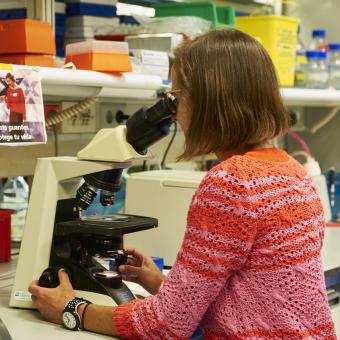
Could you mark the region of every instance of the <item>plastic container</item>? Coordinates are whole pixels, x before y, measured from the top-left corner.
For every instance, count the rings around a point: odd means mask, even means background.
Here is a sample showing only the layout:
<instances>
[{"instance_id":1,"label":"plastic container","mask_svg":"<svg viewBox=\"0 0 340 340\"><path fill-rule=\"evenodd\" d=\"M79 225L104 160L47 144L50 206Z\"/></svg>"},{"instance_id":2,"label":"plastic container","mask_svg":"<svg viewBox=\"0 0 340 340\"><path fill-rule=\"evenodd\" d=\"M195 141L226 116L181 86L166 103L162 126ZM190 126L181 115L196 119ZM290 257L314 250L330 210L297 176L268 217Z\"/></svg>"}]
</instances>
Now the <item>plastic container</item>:
<instances>
[{"instance_id":1,"label":"plastic container","mask_svg":"<svg viewBox=\"0 0 340 340\"><path fill-rule=\"evenodd\" d=\"M340 172L336 172L333 168L326 173L326 174L328 189L332 214L332 220L335 221L340 221Z\"/></svg>"},{"instance_id":2,"label":"plastic container","mask_svg":"<svg viewBox=\"0 0 340 340\"><path fill-rule=\"evenodd\" d=\"M298 26L299 20L295 18L269 15L270 16L245 16L237 18L237 28L242 31L260 40L272 59L276 69L281 87L282 86L290 87L294 85L295 71L295 62Z\"/></svg>"},{"instance_id":3,"label":"plastic container","mask_svg":"<svg viewBox=\"0 0 340 340\"><path fill-rule=\"evenodd\" d=\"M316 29L312 31L312 38L311 42L308 47L308 50L313 51L326 51L328 50L328 46L326 42L326 31L323 29Z\"/></svg>"},{"instance_id":4,"label":"plastic container","mask_svg":"<svg viewBox=\"0 0 340 340\"><path fill-rule=\"evenodd\" d=\"M26 19L21 20L14 20L0 21L0 54L29 53L55 55L56 50L55 47L54 35L51 27L48 23L36 20Z\"/></svg>"},{"instance_id":5,"label":"plastic container","mask_svg":"<svg viewBox=\"0 0 340 340\"><path fill-rule=\"evenodd\" d=\"M312 157L308 157L306 162L303 165L307 172L311 177L321 201L326 221L330 221L332 218L331 209L327 185L326 178L321 172L320 164Z\"/></svg>"},{"instance_id":6,"label":"plastic container","mask_svg":"<svg viewBox=\"0 0 340 340\"><path fill-rule=\"evenodd\" d=\"M28 185L22 176L17 177L10 177L5 183L2 189L1 195L1 199L0 208L4 209L8 209L15 210L11 217L11 237L12 241L21 241L22 239L25 224L26 214L28 206L28 196L29 190Z\"/></svg>"},{"instance_id":7,"label":"plastic container","mask_svg":"<svg viewBox=\"0 0 340 340\"><path fill-rule=\"evenodd\" d=\"M11 215L13 214L13 210L4 209L0 209L0 262L5 261L9 261L11 257Z\"/></svg>"},{"instance_id":8,"label":"plastic container","mask_svg":"<svg viewBox=\"0 0 340 340\"><path fill-rule=\"evenodd\" d=\"M324 89L328 87L328 82L329 76L328 69L326 61L327 61L327 52L321 51L307 51L306 53L308 62L306 69L306 87L313 89Z\"/></svg>"},{"instance_id":9,"label":"plastic container","mask_svg":"<svg viewBox=\"0 0 340 340\"><path fill-rule=\"evenodd\" d=\"M85 41L66 45L66 62L73 62L78 69L92 70L106 72L132 72L132 67L129 57L128 43L124 42L102 41L96 40Z\"/></svg>"},{"instance_id":10,"label":"plastic container","mask_svg":"<svg viewBox=\"0 0 340 340\"><path fill-rule=\"evenodd\" d=\"M230 6L217 7L214 3L210 2L175 2L171 3L162 3L152 4L155 9L155 17L180 16L194 16L202 18L212 22L214 27L235 27L235 9Z\"/></svg>"},{"instance_id":11,"label":"plastic container","mask_svg":"<svg viewBox=\"0 0 340 340\"><path fill-rule=\"evenodd\" d=\"M305 87L306 83L305 75L307 62L306 53L306 49L304 44L301 39L300 34L300 27L299 25L298 32L297 45L296 49L295 66L295 75L294 86L297 87L301 88Z\"/></svg>"},{"instance_id":12,"label":"plastic container","mask_svg":"<svg viewBox=\"0 0 340 340\"><path fill-rule=\"evenodd\" d=\"M329 44L329 85L330 87L335 89L340 90L340 45L339 43L337 44Z\"/></svg>"},{"instance_id":13,"label":"plastic container","mask_svg":"<svg viewBox=\"0 0 340 340\"><path fill-rule=\"evenodd\" d=\"M23 65L37 66L50 67L55 67L54 58L52 55L34 54L0 54L0 63L14 64Z\"/></svg>"},{"instance_id":14,"label":"plastic container","mask_svg":"<svg viewBox=\"0 0 340 340\"><path fill-rule=\"evenodd\" d=\"M111 5L107 5L88 3L67 3L66 11L66 15L69 16L91 15L95 16L108 17L114 17L116 14L116 6Z\"/></svg>"}]
</instances>

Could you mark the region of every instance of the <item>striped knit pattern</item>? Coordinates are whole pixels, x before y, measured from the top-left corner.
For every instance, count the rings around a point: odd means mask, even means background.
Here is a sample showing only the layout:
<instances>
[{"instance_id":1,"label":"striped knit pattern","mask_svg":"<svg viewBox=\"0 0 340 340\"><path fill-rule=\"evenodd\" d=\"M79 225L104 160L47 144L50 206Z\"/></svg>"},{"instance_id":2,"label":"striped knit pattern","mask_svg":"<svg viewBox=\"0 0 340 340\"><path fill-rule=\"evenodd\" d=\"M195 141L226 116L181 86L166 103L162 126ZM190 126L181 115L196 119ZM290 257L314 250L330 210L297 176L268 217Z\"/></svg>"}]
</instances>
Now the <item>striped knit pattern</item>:
<instances>
[{"instance_id":1,"label":"striped knit pattern","mask_svg":"<svg viewBox=\"0 0 340 340\"><path fill-rule=\"evenodd\" d=\"M320 254L324 230L324 218L321 204L311 180L301 165L280 149L271 148L249 152L242 156L235 156L221 163L210 171L202 181L192 200L188 214L185 237L173 268L156 295L118 307L113 315L118 334L127 339L188 339L199 325L206 339L336 339L334 328L327 300Z\"/></svg>"}]
</instances>

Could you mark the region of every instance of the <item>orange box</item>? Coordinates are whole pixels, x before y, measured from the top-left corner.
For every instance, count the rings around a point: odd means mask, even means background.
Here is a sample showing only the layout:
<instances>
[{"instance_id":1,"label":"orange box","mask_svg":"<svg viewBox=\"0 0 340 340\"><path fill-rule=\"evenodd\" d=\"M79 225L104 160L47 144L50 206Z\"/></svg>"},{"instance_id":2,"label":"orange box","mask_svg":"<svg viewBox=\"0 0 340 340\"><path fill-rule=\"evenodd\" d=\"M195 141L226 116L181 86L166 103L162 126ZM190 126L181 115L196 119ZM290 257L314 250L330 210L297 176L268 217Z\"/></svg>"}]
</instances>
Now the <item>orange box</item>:
<instances>
[{"instance_id":1,"label":"orange box","mask_svg":"<svg viewBox=\"0 0 340 340\"><path fill-rule=\"evenodd\" d=\"M56 52L53 32L51 27L48 23L36 20L26 19L21 19L17 20L8 20L0 21L0 54L29 53L55 55Z\"/></svg>"},{"instance_id":2,"label":"orange box","mask_svg":"<svg viewBox=\"0 0 340 340\"><path fill-rule=\"evenodd\" d=\"M112 52L86 52L88 53L70 55L66 56L66 62L72 62L78 69L99 71L104 72L132 72L132 67L131 62L128 53Z\"/></svg>"},{"instance_id":3,"label":"orange box","mask_svg":"<svg viewBox=\"0 0 340 340\"><path fill-rule=\"evenodd\" d=\"M21 65L39 66L50 67L55 67L54 59L52 55L32 54L0 54L0 63L14 64Z\"/></svg>"}]
</instances>

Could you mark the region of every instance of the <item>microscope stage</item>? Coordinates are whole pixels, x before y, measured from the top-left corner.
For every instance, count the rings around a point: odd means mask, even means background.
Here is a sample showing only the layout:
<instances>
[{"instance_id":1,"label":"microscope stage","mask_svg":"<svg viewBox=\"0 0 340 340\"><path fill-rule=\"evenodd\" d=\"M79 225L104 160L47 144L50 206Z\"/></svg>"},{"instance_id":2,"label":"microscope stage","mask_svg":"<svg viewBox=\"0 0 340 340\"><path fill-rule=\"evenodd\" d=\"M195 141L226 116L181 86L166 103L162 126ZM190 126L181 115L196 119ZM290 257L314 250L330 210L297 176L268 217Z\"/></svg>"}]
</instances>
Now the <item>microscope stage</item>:
<instances>
[{"instance_id":1,"label":"microscope stage","mask_svg":"<svg viewBox=\"0 0 340 340\"><path fill-rule=\"evenodd\" d=\"M84 216L75 220L57 223L55 229L54 234L57 236L63 236L73 234L100 235L113 236L121 236L125 234L154 228L158 226L158 220L154 218L140 216L121 214L116 214L112 215L100 215Z\"/></svg>"}]
</instances>

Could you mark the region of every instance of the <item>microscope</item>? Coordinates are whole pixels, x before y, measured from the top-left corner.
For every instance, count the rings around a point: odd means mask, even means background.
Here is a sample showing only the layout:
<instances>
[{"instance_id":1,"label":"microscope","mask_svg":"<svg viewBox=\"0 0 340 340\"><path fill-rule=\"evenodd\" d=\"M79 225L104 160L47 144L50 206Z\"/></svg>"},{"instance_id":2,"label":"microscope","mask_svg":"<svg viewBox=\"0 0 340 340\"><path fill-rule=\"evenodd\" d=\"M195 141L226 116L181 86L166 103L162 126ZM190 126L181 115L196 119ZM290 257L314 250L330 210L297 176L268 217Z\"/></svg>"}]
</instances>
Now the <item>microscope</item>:
<instances>
[{"instance_id":1,"label":"microscope","mask_svg":"<svg viewBox=\"0 0 340 340\"><path fill-rule=\"evenodd\" d=\"M114 204L115 192L120 190L121 175L124 168L130 167L133 160L142 160L150 157L147 148L152 144L168 134L176 109L176 99L169 93L163 91L157 103L149 108L142 108L129 118L124 126L100 130L86 147L79 152L76 157L61 157L39 158L36 166L27 215L14 284L10 300L10 307L34 308L28 288L31 281L40 277L39 284L46 287L54 287L58 285L57 271L61 268L65 269L78 296L99 304L114 305L127 302L136 298L122 281L121 274L117 271L109 271L100 259L105 258L113 258L116 262L116 268L127 260L127 255L123 250L123 235L157 227L157 219L147 217L122 214L86 216L81 213L90 206L96 195L100 194L100 202L104 205Z\"/></svg>"}]
</instances>

